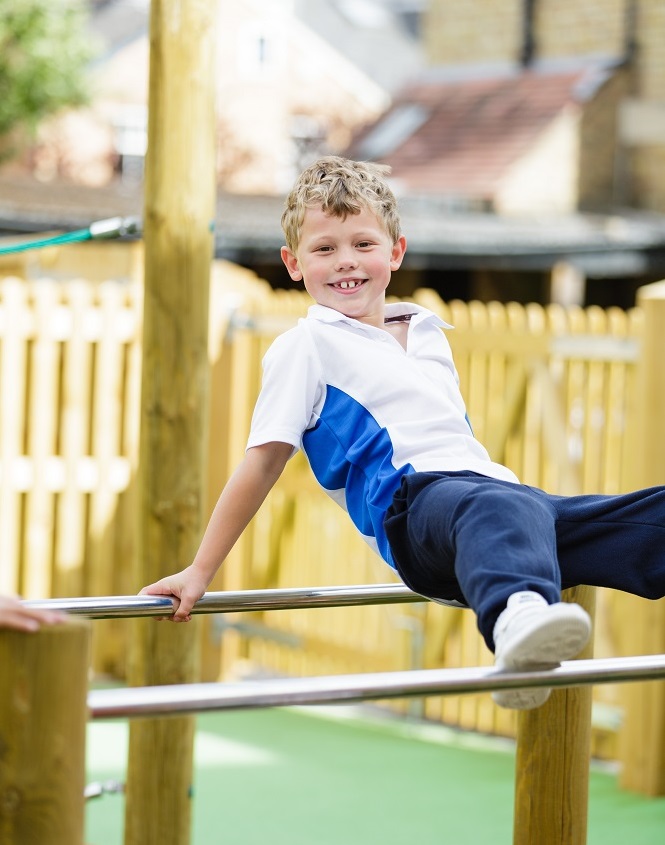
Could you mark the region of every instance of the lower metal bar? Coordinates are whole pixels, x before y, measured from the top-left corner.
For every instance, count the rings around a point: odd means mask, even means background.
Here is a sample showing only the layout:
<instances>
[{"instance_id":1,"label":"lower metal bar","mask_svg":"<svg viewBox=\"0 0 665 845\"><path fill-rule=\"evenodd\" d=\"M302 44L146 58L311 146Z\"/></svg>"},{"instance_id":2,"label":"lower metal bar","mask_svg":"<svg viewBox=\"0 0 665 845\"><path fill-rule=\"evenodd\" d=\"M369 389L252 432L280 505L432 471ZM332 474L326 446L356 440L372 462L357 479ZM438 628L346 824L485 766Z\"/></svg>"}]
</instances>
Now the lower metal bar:
<instances>
[{"instance_id":1,"label":"lower metal bar","mask_svg":"<svg viewBox=\"0 0 665 845\"><path fill-rule=\"evenodd\" d=\"M212 592L206 593L195 605L192 610L193 614L222 613L327 607L354 606L422 602L427 600L400 584L385 584L331 587L312 587L285 589ZM167 597L135 595L129 596L62 598L24 601L27 606L40 609L56 610L93 619L168 616L173 610L173 601Z\"/></svg>"},{"instance_id":2,"label":"lower metal bar","mask_svg":"<svg viewBox=\"0 0 665 845\"><path fill-rule=\"evenodd\" d=\"M373 699L462 694L528 687L566 687L592 684L665 679L665 654L621 658L580 660L565 662L556 670L524 672L501 672L491 667L405 671L399 672L250 681L230 684L211 683L93 691L87 696L91 719L168 716L198 712L340 702L347 703Z\"/></svg>"}]
</instances>

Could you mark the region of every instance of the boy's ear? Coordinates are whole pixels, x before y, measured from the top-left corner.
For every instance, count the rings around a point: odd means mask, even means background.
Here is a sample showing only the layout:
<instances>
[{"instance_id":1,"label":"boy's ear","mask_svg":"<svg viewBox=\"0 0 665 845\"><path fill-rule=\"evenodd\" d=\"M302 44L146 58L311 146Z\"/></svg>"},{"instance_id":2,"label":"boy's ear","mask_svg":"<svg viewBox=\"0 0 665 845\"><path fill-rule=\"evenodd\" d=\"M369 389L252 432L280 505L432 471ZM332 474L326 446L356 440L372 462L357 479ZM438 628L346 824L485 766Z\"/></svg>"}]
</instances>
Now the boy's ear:
<instances>
[{"instance_id":1,"label":"boy's ear","mask_svg":"<svg viewBox=\"0 0 665 845\"><path fill-rule=\"evenodd\" d=\"M298 264L296 256L285 246L282 246L280 252L281 257L292 280L296 281L300 281L304 278Z\"/></svg>"},{"instance_id":2,"label":"boy's ear","mask_svg":"<svg viewBox=\"0 0 665 845\"><path fill-rule=\"evenodd\" d=\"M401 265L407 246L406 238L402 235L398 239L393 245L391 254L390 265L391 271L396 271Z\"/></svg>"}]
</instances>

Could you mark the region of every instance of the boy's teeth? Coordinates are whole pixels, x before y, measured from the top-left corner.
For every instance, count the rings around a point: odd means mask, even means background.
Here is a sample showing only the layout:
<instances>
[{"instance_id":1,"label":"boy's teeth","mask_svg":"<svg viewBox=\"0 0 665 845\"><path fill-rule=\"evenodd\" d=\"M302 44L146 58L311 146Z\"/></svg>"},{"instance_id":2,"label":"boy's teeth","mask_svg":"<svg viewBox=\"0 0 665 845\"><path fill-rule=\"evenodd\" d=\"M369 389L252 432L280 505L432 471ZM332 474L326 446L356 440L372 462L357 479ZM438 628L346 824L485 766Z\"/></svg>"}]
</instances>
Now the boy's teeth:
<instances>
[{"instance_id":1,"label":"boy's teeth","mask_svg":"<svg viewBox=\"0 0 665 845\"><path fill-rule=\"evenodd\" d=\"M354 281L344 281L340 282L340 287L345 289L350 288L354 288L358 283Z\"/></svg>"}]
</instances>

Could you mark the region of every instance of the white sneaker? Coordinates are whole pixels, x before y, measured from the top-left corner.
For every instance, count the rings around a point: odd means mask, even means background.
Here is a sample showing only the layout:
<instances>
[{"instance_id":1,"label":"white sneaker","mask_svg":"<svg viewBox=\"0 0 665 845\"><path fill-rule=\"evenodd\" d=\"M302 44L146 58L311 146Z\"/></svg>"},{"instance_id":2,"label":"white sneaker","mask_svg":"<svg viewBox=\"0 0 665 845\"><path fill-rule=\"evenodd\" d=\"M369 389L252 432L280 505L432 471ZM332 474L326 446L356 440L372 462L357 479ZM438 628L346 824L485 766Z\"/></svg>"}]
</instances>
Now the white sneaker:
<instances>
[{"instance_id":1,"label":"white sneaker","mask_svg":"<svg viewBox=\"0 0 665 845\"><path fill-rule=\"evenodd\" d=\"M509 671L550 670L559 666L561 661L569 659L577 655L588 642L591 632L591 620L585 610L577 604L562 602L550 605L538 593L522 592L510 596L506 608L499 617L494 628L495 656L495 665L498 670ZM497 705L507 708L526 710L541 706L549 698L551 688L534 688L498 690L491 694Z\"/></svg>"}]
</instances>

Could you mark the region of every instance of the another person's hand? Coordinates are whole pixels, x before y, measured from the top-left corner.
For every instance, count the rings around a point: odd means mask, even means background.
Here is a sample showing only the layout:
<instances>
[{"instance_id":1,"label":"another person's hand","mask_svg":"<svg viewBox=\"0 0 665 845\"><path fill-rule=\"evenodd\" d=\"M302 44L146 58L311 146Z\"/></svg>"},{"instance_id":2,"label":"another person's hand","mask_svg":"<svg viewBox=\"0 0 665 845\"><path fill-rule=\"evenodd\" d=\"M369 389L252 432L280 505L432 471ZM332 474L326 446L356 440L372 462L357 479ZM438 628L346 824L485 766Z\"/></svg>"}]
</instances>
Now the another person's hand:
<instances>
[{"instance_id":1,"label":"another person's hand","mask_svg":"<svg viewBox=\"0 0 665 845\"><path fill-rule=\"evenodd\" d=\"M62 623L66 618L65 614L54 611L32 609L23 604L18 598L7 596L0 596L0 627L29 632L37 631L43 625L50 625Z\"/></svg>"},{"instance_id":2,"label":"another person's hand","mask_svg":"<svg viewBox=\"0 0 665 845\"><path fill-rule=\"evenodd\" d=\"M139 595L145 595L166 596L174 599L173 605L174 609L173 616L163 617L175 622L186 622L191 620L191 610L194 605L205 593L208 583L198 570L191 565L180 572L162 579L141 589Z\"/></svg>"}]
</instances>

